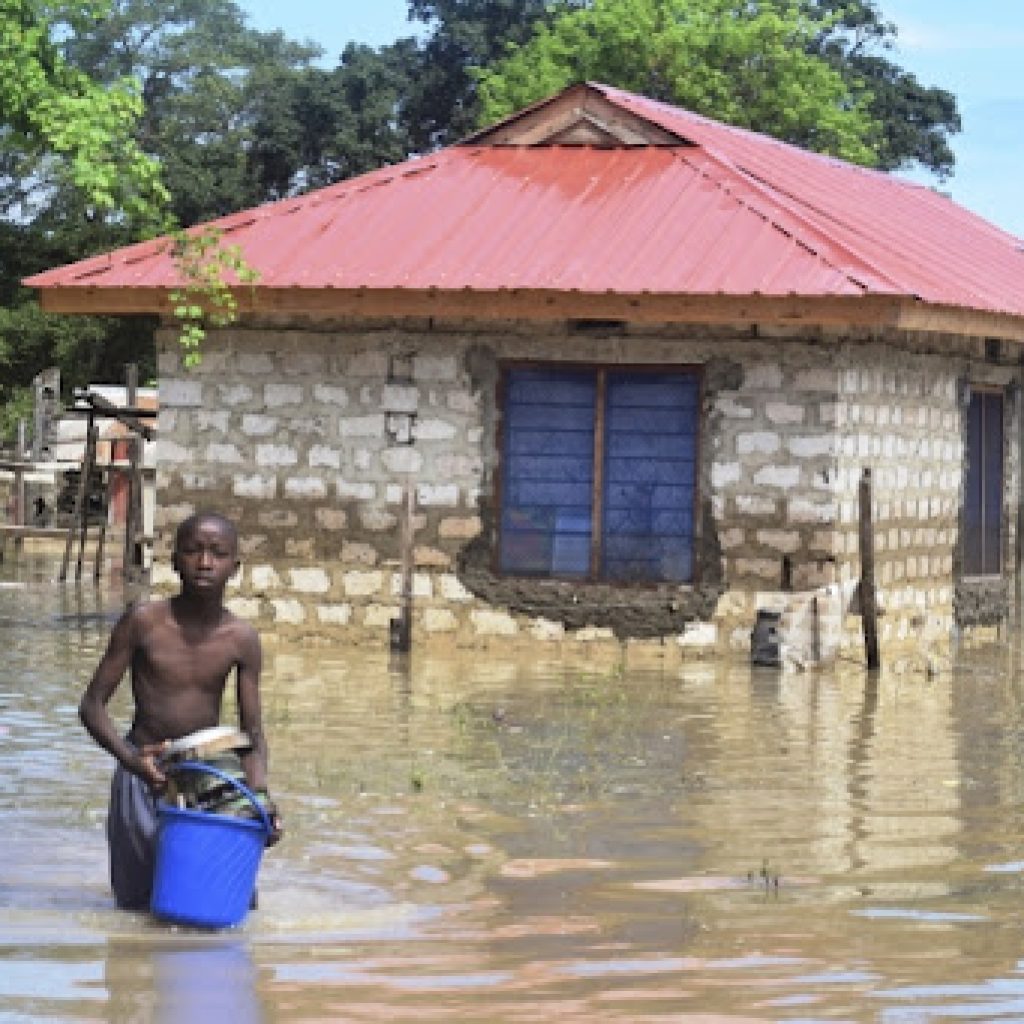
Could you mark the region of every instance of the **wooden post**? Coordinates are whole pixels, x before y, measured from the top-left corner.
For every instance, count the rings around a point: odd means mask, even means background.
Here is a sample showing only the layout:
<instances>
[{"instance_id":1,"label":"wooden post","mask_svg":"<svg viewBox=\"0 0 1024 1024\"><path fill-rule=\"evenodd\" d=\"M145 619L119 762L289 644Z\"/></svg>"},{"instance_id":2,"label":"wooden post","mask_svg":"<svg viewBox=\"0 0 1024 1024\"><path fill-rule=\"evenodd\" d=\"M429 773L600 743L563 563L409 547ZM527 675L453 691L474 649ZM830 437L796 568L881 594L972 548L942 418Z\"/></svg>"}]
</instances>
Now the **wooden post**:
<instances>
[{"instance_id":1,"label":"wooden post","mask_svg":"<svg viewBox=\"0 0 1024 1024\"><path fill-rule=\"evenodd\" d=\"M100 579L105 548L105 541L108 523L106 517L100 525L97 541L94 568L94 579L98 581ZM108 513L112 503L113 491L113 474L109 466L105 482L105 502Z\"/></svg>"},{"instance_id":2,"label":"wooden post","mask_svg":"<svg viewBox=\"0 0 1024 1024\"><path fill-rule=\"evenodd\" d=\"M123 566L122 574L123 582L127 583L134 579L137 560L136 549L138 537L141 532L139 525L141 506L141 486L139 448L142 440L133 433L127 439L128 457L127 489L125 509ZM137 397L138 371L137 364L131 363L126 365L126 403L129 409L135 408Z\"/></svg>"},{"instance_id":3,"label":"wooden post","mask_svg":"<svg viewBox=\"0 0 1024 1024\"><path fill-rule=\"evenodd\" d=\"M24 464L28 458L26 438L26 424L23 418L18 420L17 465L14 471L14 525L22 526L26 525L26 491L24 475Z\"/></svg>"},{"instance_id":4,"label":"wooden post","mask_svg":"<svg viewBox=\"0 0 1024 1024\"><path fill-rule=\"evenodd\" d=\"M87 539L88 521L88 500L93 469L95 464L97 432L94 415L90 412L87 422L87 430L85 451L83 459L79 491L79 531L75 578L76 582L81 580L85 547Z\"/></svg>"},{"instance_id":5,"label":"wooden post","mask_svg":"<svg viewBox=\"0 0 1024 1024\"><path fill-rule=\"evenodd\" d=\"M871 670L878 670L880 663L877 630L877 606L874 569L874 551L872 509L872 481L870 468L864 468L859 486L859 508L860 516L859 533L861 568L860 591L860 602L867 668Z\"/></svg>"},{"instance_id":6,"label":"wooden post","mask_svg":"<svg viewBox=\"0 0 1024 1024\"><path fill-rule=\"evenodd\" d=\"M401 542L401 610L399 618L391 620L390 646L393 651L406 652L411 649L413 573L414 559L413 543L414 533L415 487L411 481L406 485L405 496L405 512Z\"/></svg>"}]
</instances>

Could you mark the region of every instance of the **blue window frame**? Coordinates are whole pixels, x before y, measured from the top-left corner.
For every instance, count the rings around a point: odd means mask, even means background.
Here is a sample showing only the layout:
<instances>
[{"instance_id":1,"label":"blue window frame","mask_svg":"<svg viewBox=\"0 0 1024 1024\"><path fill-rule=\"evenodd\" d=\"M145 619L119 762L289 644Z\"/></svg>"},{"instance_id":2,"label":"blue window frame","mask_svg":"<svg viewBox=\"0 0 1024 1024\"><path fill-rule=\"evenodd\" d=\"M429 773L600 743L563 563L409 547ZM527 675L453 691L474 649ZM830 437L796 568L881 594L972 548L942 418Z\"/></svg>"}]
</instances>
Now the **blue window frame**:
<instances>
[{"instance_id":1,"label":"blue window frame","mask_svg":"<svg viewBox=\"0 0 1024 1024\"><path fill-rule=\"evenodd\" d=\"M963 573L968 576L998 575L1001 571L1003 475L1003 396L1000 392L972 390L967 414L966 435L966 458L963 520L964 524Z\"/></svg>"},{"instance_id":2,"label":"blue window frame","mask_svg":"<svg viewBox=\"0 0 1024 1024\"><path fill-rule=\"evenodd\" d=\"M513 366L503 373L501 507L498 560L500 571L514 575L603 580L621 583L687 582L692 581L700 382L697 371L601 368Z\"/></svg>"}]
</instances>

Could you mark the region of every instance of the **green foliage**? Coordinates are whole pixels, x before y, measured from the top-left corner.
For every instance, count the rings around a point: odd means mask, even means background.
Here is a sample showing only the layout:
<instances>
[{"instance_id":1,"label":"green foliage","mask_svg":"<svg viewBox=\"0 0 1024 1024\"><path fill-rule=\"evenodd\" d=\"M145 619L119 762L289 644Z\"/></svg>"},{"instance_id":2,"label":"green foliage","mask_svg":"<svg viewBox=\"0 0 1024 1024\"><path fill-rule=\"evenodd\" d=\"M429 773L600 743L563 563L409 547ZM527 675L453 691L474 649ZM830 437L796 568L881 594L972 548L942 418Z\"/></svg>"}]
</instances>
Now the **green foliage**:
<instances>
[{"instance_id":1,"label":"green foliage","mask_svg":"<svg viewBox=\"0 0 1024 1024\"><path fill-rule=\"evenodd\" d=\"M267 198L252 154L258 124L265 104L280 92L280 85L296 69L307 67L320 50L288 41L279 33L260 33L247 28L238 5L231 0L112 0L109 16L69 42L69 57L98 81L113 82L126 75L138 81L145 106L137 131L138 144L158 159L171 196L170 211L176 224L186 227L254 205Z\"/></svg>"},{"instance_id":2,"label":"green foliage","mask_svg":"<svg viewBox=\"0 0 1024 1024\"><path fill-rule=\"evenodd\" d=\"M4 150L22 157L16 166L20 177L32 177L39 189L48 182L70 184L84 196L94 217L125 217L153 231L163 224L161 209L169 196L160 179L158 162L144 152L132 133L144 106L136 81L123 77L103 86L66 60L57 41L61 31L80 32L105 14L108 6L100 0L48 4L40 0L1 0L0 5L0 123L4 130Z\"/></svg>"},{"instance_id":3,"label":"green foliage","mask_svg":"<svg viewBox=\"0 0 1024 1024\"><path fill-rule=\"evenodd\" d=\"M872 165L877 162L876 145L881 129L868 112L865 94L857 94L829 61L811 51L818 36L836 21L835 15L819 19L816 11L795 0L769 0L754 5L741 0L595 0L591 6L559 15L550 26L541 24L528 44L511 47L506 57L480 75L481 121L492 122L575 81L597 80L858 163Z\"/></svg>"},{"instance_id":4,"label":"green foliage","mask_svg":"<svg viewBox=\"0 0 1024 1024\"><path fill-rule=\"evenodd\" d=\"M179 341L184 351L183 362L186 367L196 367L201 361L200 347L208 325L223 327L236 320L238 305L233 289L234 285L255 283L259 274L247 263L238 245L224 245L221 231L209 226L201 230L175 233L173 237L173 255L176 266L185 283L170 293L173 314L179 325Z\"/></svg>"},{"instance_id":5,"label":"green foliage","mask_svg":"<svg viewBox=\"0 0 1024 1024\"><path fill-rule=\"evenodd\" d=\"M411 87L411 72L418 60L415 42L409 38L377 51L362 45L348 44L336 69L330 71L317 68L299 69L280 74L261 91L249 160L266 196L277 198L293 194L298 190L323 186L407 158L412 142L403 122L404 101Z\"/></svg>"},{"instance_id":6,"label":"green foliage","mask_svg":"<svg viewBox=\"0 0 1024 1024\"><path fill-rule=\"evenodd\" d=\"M474 69L491 65L505 55L509 46L526 44L537 26L550 20L558 14L585 5L583 0L409 0L409 17L431 27L431 32L421 46L410 80L402 115L414 150L422 152L450 144L470 133L481 120Z\"/></svg>"},{"instance_id":7,"label":"green foliage","mask_svg":"<svg viewBox=\"0 0 1024 1024\"><path fill-rule=\"evenodd\" d=\"M143 381L156 374L155 354L151 343L155 318L73 317L44 313L36 303L23 300L9 305L0 304L0 436L6 443L14 439L18 418L25 416L31 397L31 380L44 367L55 364L61 371L62 385L70 388L98 380L108 380L111 368L136 363Z\"/></svg>"}]
</instances>

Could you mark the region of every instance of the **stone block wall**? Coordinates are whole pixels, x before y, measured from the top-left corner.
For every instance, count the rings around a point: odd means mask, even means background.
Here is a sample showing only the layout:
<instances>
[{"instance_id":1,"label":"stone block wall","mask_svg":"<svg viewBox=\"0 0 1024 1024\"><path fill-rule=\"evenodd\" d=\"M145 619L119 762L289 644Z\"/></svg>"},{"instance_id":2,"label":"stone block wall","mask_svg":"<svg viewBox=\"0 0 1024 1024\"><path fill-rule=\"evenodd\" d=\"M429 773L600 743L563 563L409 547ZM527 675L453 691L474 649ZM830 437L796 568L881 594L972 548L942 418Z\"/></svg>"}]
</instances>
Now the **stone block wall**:
<instances>
[{"instance_id":1,"label":"stone block wall","mask_svg":"<svg viewBox=\"0 0 1024 1024\"><path fill-rule=\"evenodd\" d=\"M415 636L464 644L556 642L560 644L648 643L681 655L748 648L757 609L767 594L793 594L788 619L814 640L810 646L829 657L860 628L847 614L859 572L857 485L864 465L873 468L876 503L876 556L885 642L950 633L963 454L960 381L979 374L991 383L1010 384L1016 370L984 363L969 344L800 332L699 327L621 328L579 335L569 328L424 322L252 325L211 334L199 369L183 370L172 331L161 333L156 582L168 583L167 557L173 525L195 508L217 507L240 523L244 565L231 599L238 612L276 630L386 644L390 619L399 614L405 488L415 489L413 601ZM698 579L692 587L630 589L499 578L491 571L497 426L496 392L500 359L701 366L703 370ZM1016 488L1016 434L1008 428L1007 477Z\"/></svg>"}]
</instances>

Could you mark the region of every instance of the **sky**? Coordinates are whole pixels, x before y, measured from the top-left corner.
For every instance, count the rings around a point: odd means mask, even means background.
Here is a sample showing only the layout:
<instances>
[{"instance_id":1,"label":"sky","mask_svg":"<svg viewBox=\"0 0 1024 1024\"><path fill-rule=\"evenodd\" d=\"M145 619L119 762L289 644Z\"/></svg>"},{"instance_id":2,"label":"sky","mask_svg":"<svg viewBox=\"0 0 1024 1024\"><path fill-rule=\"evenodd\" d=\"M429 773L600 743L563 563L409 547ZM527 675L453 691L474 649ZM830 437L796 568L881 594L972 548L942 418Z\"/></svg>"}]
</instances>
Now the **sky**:
<instances>
[{"instance_id":1,"label":"sky","mask_svg":"<svg viewBox=\"0 0 1024 1024\"><path fill-rule=\"evenodd\" d=\"M957 162L953 176L942 183L928 172L907 172L903 176L920 183L938 186L958 203L1024 240L1024 63L1024 0L878 0L883 17L897 25L897 47L890 58L917 76L922 85L943 87L957 97L964 129L950 140ZM421 25L407 21L407 0L238 0L252 27L262 30L281 29L289 38L314 41L325 51L327 65L332 67L346 42L353 41L378 46L421 30Z\"/></svg>"}]
</instances>

